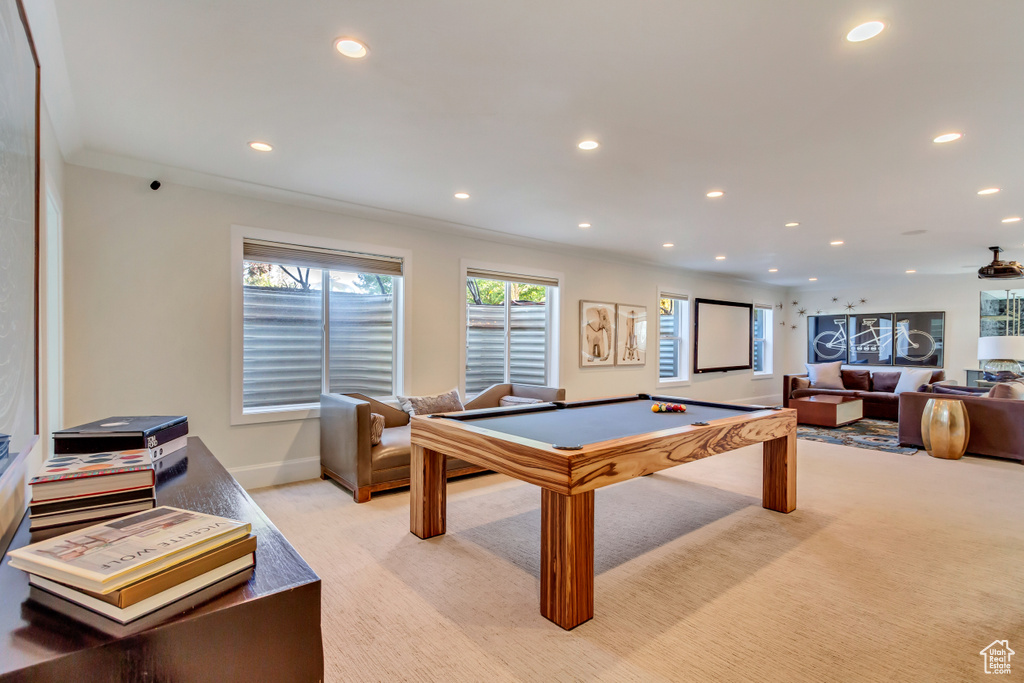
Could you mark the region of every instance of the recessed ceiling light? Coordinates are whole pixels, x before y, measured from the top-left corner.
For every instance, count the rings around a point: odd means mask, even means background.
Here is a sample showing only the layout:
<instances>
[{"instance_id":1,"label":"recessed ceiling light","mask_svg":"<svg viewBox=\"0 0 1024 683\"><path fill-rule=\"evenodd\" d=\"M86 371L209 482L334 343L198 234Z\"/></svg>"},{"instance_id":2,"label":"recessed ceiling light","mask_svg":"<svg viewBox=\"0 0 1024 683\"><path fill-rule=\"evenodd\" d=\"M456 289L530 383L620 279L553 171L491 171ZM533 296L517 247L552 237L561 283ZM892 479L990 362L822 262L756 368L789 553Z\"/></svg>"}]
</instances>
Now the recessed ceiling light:
<instances>
[{"instance_id":1,"label":"recessed ceiling light","mask_svg":"<svg viewBox=\"0 0 1024 683\"><path fill-rule=\"evenodd\" d=\"M831 247L832 246L839 246L844 244L844 241L840 240L835 240L830 242Z\"/></svg>"},{"instance_id":2,"label":"recessed ceiling light","mask_svg":"<svg viewBox=\"0 0 1024 683\"><path fill-rule=\"evenodd\" d=\"M454 197L458 199L467 199L471 196L467 193L463 192L459 192L454 194Z\"/></svg>"},{"instance_id":3,"label":"recessed ceiling light","mask_svg":"<svg viewBox=\"0 0 1024 683\"><path fill-rule=\"evenodd\" d=\"M800 225L799 222L790 222L785 224L785 227L796 227Z\"/></svg>"},{"instance_id":4,"label":"recessed ceiling light","mask_svg":"<svg viewBox=\"0 0 1024 683\"><path fill-rule=\"evenodd\" d=\"M710 198L718 198L723 196L724 192L719 190L715 190L707 193L706 196Z\"/></svg>"},{"instance_id":5,"label":"recessed ceiling light","mask_svg":"<svg viewBox=\"0 0 1024 683\"><path fill-rule=\"evenodd\" d=\"M812 277L807 279L810 281L816 281L819 279L815 277Z\"/></svg>"},{"instance_id":6,"label":"recessed ceiling light","mask_svg":"<svg viewBox=\"0 0 1024 683\"><path fill-rule=\"evenodd\" d=\"M583 229L590 228L592 224L588 223L580 223L579 222L578 227Z\"/></svg>"},{"instance_id":7,"label":"recessed ceiling light","mask_svg":"<svg viewBox=\"0 0 1024 683\"><path fill-rule=\"evenodd\" d=\"M952 132L937 136L933 140L934 143L944 143L954 141L959 139L962 137L962 133L956 132Z\"/></svg>"},{"instance_id":8,"label":"recessed ceiling light","mask_svg":"<svg viewBox=\"0 0 1024 683\"><path fill-rule=\"evenodd\" d=\"M599 143L597 141L589 140L585 140L578 143L579 149L588 151L596 149L599 147Z\"/></svg>"},{"instance_id":9,"label":"recessed ceiling light","mask_svg":"<svg viewBox=\"0 0 1024 683\"><path fill-rule=\"evenodd\" d=\"M980 190L976 193L979 195L988 195L998 193L1001 189L993 187L994 188L988 188Z\"/></svg>"},{"instance_id":10,"label":"recessed ceiling light","mask_svg":"<svg viewBox=\"0 0 1024 683\"><path fill-rule=\"evenodd\" d=\"M670 248L675 246L674 243L668 242L662 244L662 246L665 248Z\"/></svg>"},{"instance_id":11,"label":"recessed ceiling light","mask_svg":"<svg viewBox=\"0 0 1024 683\"><path fill-rule=\"evenodd\" d=\"M727 256L721 255L715 257L716 260L725 260Z\"/></svg>"},{"instance_id":12,"label":"recessed ceiling light","mask_svg":"<svg viewBox=\"0 0 1024 683\"><path fill-rule=\"evenodd\" d=\"M870 21L856 27L849 32L846 37L849 42L861 42L872 38L876 36L885 28L885 23L878 21Z\"/></svg>"},{"instance_id":13,"label":"recessed ceiling light","mask_svg":"<svg viewBox=\"0 0 1024 683\"><path fill-rule=\"evenodd\" d=\"M767 271L770 273L773 273L778 272L778 269L776 268L771 268Z\"/></svg>"},{"instance_id":14,"label":"recessed ceiling light","mask_svg":"<svg viewBox=\"0 0 1024 683\"><path fill-rule=\"evenodd\" d=\"M1012 223L1021 221L1021 217L1017 216L1012 216L1014 217L1009 217L1002 219L1001 223Z\"/></svg>"},{"instance_id":15,"label":"recessed ceiling light","mask_svg":"<svg viewBox=\"0 0 1024 683\"><path fill-rule=\"evenodd\" d=\"M353 38L347 37L341 37L336 39L334 44L335 48L340 54L353 59L360 59L365 57L369 51L367 45Z\"/></svg>"},{"instance_id":16,"label":"recessed ceiling light","mask_svg":"<svg viewBox=\"0 0 1024 683\"><path fill-rule=\"evenodd\" d=\"M913 274L917 272L915 269L909 269L905 271L908 274Z\"/></svg>"},{"instance_id":17,"label":"recessed ceiling light","mask_svg":"<svg viewBox=\"0 0 1024 683\"><path fill-rule=\"evenodd\" d=\"M272 151L273 147L268 143L260 141L253 141L249 143L250 148L257 151L266 152Z\"/></svg>"}]
</instances>

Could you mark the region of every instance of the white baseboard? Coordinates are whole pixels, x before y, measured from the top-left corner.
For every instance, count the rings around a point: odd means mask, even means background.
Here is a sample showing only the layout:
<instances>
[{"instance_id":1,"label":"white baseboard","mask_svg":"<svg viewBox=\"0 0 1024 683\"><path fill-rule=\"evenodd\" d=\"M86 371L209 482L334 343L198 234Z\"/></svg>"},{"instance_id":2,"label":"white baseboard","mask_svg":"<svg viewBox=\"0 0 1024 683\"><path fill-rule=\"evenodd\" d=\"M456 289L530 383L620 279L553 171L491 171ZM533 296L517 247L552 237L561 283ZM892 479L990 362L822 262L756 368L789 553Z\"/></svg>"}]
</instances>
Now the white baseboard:
<instances>
[{"instance_id":1,"label":"white baseboard","mask_svg":"<svg viewBox=\"0 0 1024 683\"><path fill-rule=\"evenodd\" d=\"M320 474L320 457L315 457L273 463L240 467L228 469L229 473L246 489L252 489L318 478Z\"/></svg>"}]
</instances>

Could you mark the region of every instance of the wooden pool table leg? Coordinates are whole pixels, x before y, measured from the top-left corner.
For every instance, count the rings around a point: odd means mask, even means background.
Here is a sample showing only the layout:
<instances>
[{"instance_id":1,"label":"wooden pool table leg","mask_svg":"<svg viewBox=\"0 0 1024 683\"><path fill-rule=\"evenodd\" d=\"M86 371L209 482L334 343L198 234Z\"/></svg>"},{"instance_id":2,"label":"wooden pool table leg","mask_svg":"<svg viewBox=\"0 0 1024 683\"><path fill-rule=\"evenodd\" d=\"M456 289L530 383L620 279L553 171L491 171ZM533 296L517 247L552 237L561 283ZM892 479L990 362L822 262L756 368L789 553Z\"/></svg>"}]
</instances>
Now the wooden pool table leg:
<instances>
[{"instance_id":1,"label":"wooden pool table leg","mask_svg":"<svg viewBox=\"0 0 1024 683\"><path fill-rule=\"evenodd\" d=\"M794 431L786 436L763 442L763 507L785 513L792 512L796 507L796 468L797 462L796 435Z\"/></svg>"},{"instance_id":2,"label":"wooden pool table leg","mask_svg":"<svg viewBox=\"0 0 1024 683\"><path fill-rule=\"evenodd\" d=\"M542 488L541 553L541 614L568 631L593 617L594 559L594 490L574 495L564 495Z\"/></svg>"},{"instance_id":3,"label":"wooden pool table leg","mask_svg":"<svg viewBox=\"0 0 1024 683\"><path fill-rule=\"evenodd\" d=\"M423 539L446 533L446 457L442 453L413 444L411 448L410 461L410 529L412 533Z\"/></svg>"}]
</instances>

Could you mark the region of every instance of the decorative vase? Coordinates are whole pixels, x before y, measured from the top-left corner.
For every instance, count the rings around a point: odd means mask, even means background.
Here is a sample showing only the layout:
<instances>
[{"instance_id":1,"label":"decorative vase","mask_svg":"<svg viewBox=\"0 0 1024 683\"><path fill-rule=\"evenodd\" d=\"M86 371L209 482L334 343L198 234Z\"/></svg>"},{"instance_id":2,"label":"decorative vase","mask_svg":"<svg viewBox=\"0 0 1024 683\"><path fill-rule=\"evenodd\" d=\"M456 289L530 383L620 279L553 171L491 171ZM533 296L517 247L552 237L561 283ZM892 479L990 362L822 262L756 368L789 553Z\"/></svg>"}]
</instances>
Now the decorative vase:
<instances>
[{"instance_id":1,"label":"decorative vase","mask_svg":"<svg viewBox=\"0 0 1024 683\"><path fill-rule=\"evenodd\" d=\"M923 444L928 453L934 457L948 459L960 459L966 451L969 439L969 420L963 401L954 399L934 398L927 401L923 412L921 427Z\"/></svg>"}]
</instances>

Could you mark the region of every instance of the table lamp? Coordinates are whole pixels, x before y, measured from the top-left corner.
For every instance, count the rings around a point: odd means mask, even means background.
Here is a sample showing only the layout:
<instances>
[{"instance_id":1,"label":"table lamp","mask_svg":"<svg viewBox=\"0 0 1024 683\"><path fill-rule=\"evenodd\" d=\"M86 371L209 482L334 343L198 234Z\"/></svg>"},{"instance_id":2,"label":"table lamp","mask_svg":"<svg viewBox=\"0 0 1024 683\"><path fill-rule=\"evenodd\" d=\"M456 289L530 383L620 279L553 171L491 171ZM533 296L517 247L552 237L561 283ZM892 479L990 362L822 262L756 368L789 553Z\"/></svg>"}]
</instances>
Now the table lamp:
<instances>
[{"instance_id":1,"label":"table lamp","mask_svg":"<svg viewBox=\"0 0 1024 683\"><path fill-rule=\"evenodd\" d=\"M1019 377L1022 373L1022 368L1018 360L1024 358L1024 336L995 336L993 337L980 337L978 344L978 357L980 361L985 361L983 368L987 379L992 375L991 381L1002 381Z\"/></svg>"}]
</instances>

